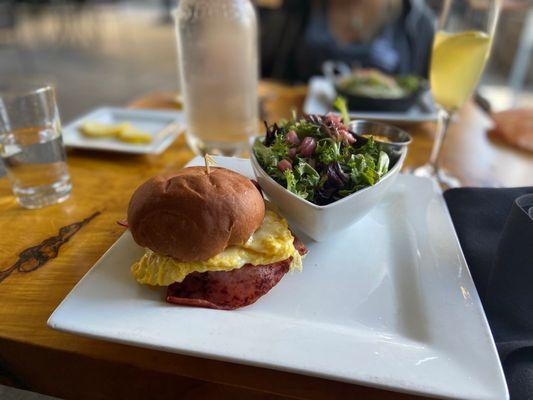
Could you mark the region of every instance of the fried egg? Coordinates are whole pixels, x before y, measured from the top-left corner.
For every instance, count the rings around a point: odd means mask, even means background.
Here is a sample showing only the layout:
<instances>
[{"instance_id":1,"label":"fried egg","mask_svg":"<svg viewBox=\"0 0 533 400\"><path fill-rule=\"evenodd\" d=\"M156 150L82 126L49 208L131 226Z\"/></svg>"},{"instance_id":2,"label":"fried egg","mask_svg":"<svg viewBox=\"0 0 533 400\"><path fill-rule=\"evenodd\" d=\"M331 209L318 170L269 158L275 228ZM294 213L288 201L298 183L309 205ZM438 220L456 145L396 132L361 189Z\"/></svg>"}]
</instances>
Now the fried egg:
<instances>
[{"instance_id":1,"label":"fried egg","mask_svg":"<svg viewBox=\"0 0 533 400\"><path fill-rule=\"evenodd\" d=\"M139 283L143 284L167 286L175 282L181 282L189 274L193 272L222 271L229 271L242 267L246 264L259 265L265 265L285 260L292 256L291 270L296 269L301 271L302 265L302 258L293 245L294 238L288 227L287 221L272 210L267 210L262 224L243 245L236 245L230 246L220 253L206 261L198 262L180 262L170 257L157 254L147 248L143 257L131 267L132 274Z\"/></svg>"}]
</instances>

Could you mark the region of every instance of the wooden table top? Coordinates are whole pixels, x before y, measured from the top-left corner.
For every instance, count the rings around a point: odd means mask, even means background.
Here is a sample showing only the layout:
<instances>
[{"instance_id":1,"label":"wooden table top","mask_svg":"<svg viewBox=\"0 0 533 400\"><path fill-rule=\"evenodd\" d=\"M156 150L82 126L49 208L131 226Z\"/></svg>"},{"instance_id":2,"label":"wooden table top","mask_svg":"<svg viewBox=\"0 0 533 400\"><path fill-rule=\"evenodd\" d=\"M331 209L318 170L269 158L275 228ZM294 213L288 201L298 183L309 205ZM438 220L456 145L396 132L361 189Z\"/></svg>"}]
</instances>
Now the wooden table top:
<instances>
[{"instance_id":1,"label":"wooden table top","mask_svg":"<svg viewBox=\"0 0 533 400\"><path fill-rule=\"evenodd\" d=\"M222 399L276 399L285 398L332 399L361 397L367 399L406 398L410 396L294 374L137 348L61 333L47 328L46 321L52 312L73 287L124 231L114 222L124 217L127 203L132 192L142 181L161 171L181 168L193 155L181 136L167 151L158 156L136 156L76 150L68 150L68 161L74 188L70 199L61 204L38 210L26 210L19 207L12 196L7 178L0 178L0 270L6 270L15 264L21 252L57 234L59 228L82 220L96 212L101 212L61 247L58 255L33 272L14 271L0 283L0 382L65 398L123 398L134 399L152 397L167 398L200 399L210 396ZM444 149L444 163L467 184L486 186L516 186L533 184L533 156L490 142L484 134L490 122L474 105L468 105L452 127ZM260 89L264 116L270 121L287 116L293 106L301 108L306 87L286 87L273 83L263 82ZM406 127L414 136L406 165L421 164L427 159L431 146L433 125ZM155 93L132 102L132 107L176 108L171 94Z\"/></svg>"}]
</instances>

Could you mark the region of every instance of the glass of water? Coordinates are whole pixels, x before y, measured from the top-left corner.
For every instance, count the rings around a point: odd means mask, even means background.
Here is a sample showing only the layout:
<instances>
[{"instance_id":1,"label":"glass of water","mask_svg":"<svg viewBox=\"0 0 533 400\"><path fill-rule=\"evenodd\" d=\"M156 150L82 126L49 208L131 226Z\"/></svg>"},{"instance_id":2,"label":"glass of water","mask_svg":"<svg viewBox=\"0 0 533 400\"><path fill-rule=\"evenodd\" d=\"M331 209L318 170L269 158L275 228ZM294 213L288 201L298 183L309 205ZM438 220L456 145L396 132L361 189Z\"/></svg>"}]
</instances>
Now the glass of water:
<instances>
[{"instance_id":1,"label":"glass of water","mask_svg":"<svg viewBox=\"0 0 533 400\"><path fill-rule=\"evenodd\" d=\"M250 0L180 0L175 16L178 52L178 63L181 75L180 81L187 124L186 135L187 143L197 153L219 154L229 156L240 155L248 151L250 138L258 134L259 127L258 108L258 75L257 20L254 6Z\"/></svg>"},{"instance_id":2,"label":"glass of water","mask_svg":"<svg viewBox=\"0 0 533 400\"><path fill-rule=\"evenodd\" d=\"M38 208L61 202L67 199L72 189L66 162L66 156L61 134L61 127L59 115L56 103L54 88L50 86L30 87L0 90L0 155L11 183L13 192L19 204L26 208Z\"/></svg>"}]
</instances>

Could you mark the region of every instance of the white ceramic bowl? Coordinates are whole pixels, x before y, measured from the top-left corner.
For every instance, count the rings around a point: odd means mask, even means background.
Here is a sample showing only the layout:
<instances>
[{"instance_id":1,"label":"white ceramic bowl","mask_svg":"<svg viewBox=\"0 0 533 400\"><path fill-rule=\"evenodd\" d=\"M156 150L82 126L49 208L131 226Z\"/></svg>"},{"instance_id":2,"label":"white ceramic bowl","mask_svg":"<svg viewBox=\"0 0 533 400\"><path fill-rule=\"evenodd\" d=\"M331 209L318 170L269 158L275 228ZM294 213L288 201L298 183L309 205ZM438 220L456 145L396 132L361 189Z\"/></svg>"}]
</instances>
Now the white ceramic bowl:
<instances>
[{"instance_id":1,"label":"white ceramic bowl","mask_svg":"<svg viewBox=\"0 0 533 400\"><path fill-rule=\"evenodd\" d=\"M407 152L407 147L403 147L396 160L391 159L391 162L395 162L392 168L374 185L358 191L344 198L324 206L319 206L299 197L272 179L262 168L252 150L251 159L253 168L258 182L270 201L274 203L288 220L310 237L317 241L324 241L338 232L348 227L362 218L378 203L393 184L404 162Z\"/></svg>"}]
</instances>

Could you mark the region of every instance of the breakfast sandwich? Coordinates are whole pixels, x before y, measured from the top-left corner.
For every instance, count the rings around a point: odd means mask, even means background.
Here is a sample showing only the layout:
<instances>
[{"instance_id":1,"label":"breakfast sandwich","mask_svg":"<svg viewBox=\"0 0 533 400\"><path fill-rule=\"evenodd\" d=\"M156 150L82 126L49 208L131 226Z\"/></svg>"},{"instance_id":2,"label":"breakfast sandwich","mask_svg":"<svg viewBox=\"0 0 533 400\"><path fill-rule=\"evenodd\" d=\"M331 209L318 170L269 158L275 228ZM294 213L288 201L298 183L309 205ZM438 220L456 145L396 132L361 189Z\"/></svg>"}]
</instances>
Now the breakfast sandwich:
<instances>
[{"instance_id":1,"label":"breakfast sandwich","mask_svg":"<svg viewBox=\"0 0 533 400\"><path fill-rule=\"evenodd\" d=\"M135 242L146 249L145 254L131 266L132 274L139 283L156 286L167 286L167 301L174 304L229 310L252 304L274 287L290 269L302 270L302 257L307 251L304 246L291 232L285 219L266 206L261 193L251 180L233 171L223 168L188 167L172 174L155 176L144 183L133 194L128 207L127 223Z\"/></svg>"}]
</instances>

